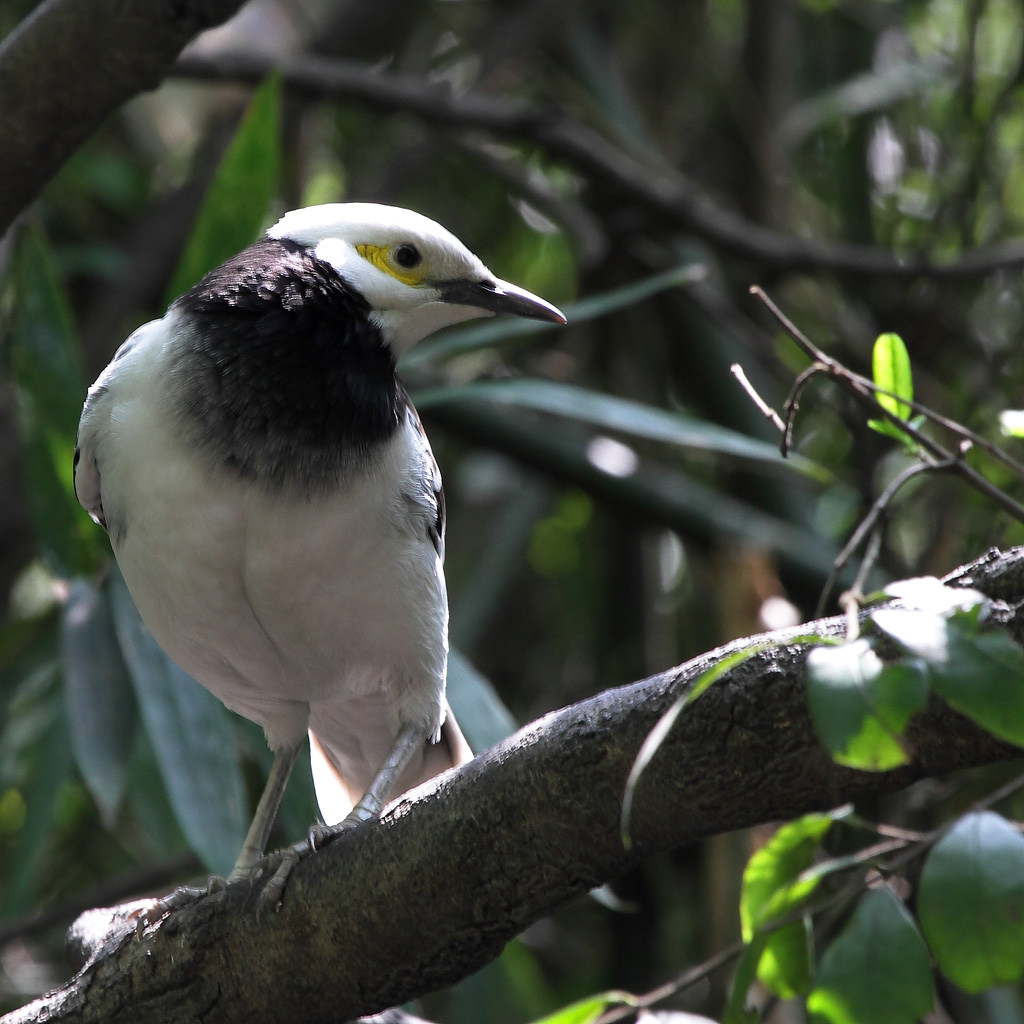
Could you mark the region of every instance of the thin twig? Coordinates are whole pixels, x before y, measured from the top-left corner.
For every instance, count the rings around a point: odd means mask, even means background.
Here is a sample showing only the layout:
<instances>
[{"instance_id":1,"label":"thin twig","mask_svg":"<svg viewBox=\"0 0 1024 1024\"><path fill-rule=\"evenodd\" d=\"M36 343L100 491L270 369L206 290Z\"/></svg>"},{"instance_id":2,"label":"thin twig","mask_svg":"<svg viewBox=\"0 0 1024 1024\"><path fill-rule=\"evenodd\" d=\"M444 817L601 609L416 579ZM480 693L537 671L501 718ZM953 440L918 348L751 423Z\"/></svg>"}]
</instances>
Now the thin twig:
<instances>
[{"instance_id":1,"label":"thin twig","mask_svg":"<svg viewBox=\"0 0 1024 1024\"><path fill-rule=\"evenodd\" d=\"M748 379L740 363L735 363L730 366L730 371L764 417L774 424L784 436L786 432L786 426L782 419L776 411L764 401Z\"/></svg>"},{"instance_id":2,"label":"thin twig","mask_svg":"<svg viewBox=\"0 0 1024 1024\"><path fill-rule=\"evenodd\" d=\"M952 464L951 468L979 492L1020 522L1024 522L1024 507L970 466L965 461L880 403L874 395L880 389L873 382L851 371L840 363L830 358L803 334L775 304L759 286L753 286L750 290L765 306L802 349L819 365L811 368L816 372L825 372L870 409L873 415L884 419L894 425L938 461ZM915 403L911 406L924 410L923 414L929 416L931 412ZM809 371L805 371L798 380L802 384Z\"/></svg>"}]
</instances>

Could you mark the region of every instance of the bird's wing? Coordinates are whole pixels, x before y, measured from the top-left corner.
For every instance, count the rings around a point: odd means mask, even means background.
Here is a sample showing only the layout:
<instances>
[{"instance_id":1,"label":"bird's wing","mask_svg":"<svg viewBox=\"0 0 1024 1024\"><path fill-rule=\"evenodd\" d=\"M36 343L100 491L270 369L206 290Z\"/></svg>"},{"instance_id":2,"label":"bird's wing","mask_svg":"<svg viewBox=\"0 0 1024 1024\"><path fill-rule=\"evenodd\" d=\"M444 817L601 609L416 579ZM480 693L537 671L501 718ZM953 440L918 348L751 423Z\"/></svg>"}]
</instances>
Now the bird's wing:
<instances>
[{"instance_id":1,"label":"bird's wing","mask_svg":"<svg viewBox=\"0 0 1024 1024\"><path fill-rule=\"evenodd\" d=\"M109 428L111 399L110 394L111 388L116 386L116 380L130 361L127 357L143 347L146 342L159 342L161 321L152 321L138 328L118 349L110 362L89 390L84 406L79 426L78 441L74 456L73 471L74 489L79 502L99 525L108 528L102 501L101 480L97 457L97 447L102 436Z\"/></svg>"},{"instance_id":2,"label":"bird's wing","mask_svg":"<svg viewBox=\"0 0 1024 1024\"><path fill-rule=\"evenodd\" d=\"M412 497L416 502L427 507L429 511L427 531L429 538L438 556L443 560L446 522L446 507L440 471L418 413L408 396L403 389L401 395L409 425L417 436L426 459L427 464L419 482L421 490Z\"/></svg>"}]
</instances>

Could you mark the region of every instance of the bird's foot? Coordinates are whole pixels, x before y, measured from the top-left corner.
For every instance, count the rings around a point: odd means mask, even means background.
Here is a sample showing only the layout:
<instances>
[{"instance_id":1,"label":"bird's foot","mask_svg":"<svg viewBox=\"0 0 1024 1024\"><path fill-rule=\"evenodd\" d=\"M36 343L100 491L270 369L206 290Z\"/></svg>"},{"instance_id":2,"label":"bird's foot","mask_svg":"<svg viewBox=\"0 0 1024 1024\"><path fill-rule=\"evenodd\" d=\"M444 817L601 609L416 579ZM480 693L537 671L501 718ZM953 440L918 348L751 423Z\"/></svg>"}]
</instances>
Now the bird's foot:
<instances>
[{"instance_id":1,"label":"bird's foot","mask_svg":"<svg viewBox=\"0 0 1024 1024\"><path fill-rule=\"evenodd\" d=\"M206 887L188 886L180 886L166 896L150 901L149 905L141 908L136 915L136 937L140 939L147 927L154 926L173 911L181 909L209 894L221 891L226 887L227 881L222 875L209 875Z\"/></svg>"},{"instance_id":2,"label":"bird's foot","mask_svg":"<svg viewBox=\"0 0 1024 1024\"><path fill-rule=\"evenodd\" d=\"M299 862L329 843L338 836L367 820L367 816L354 810L350 815L337 824L330 826L319 823L310 826L305 839L266 856L253 868L252 877L253 881L264 873L270 873L270 877L260 894L258 900L257 913L261 914L269 910L277 911L281 908L283 893L292 872Z\"/></svg>"}]
</instances>

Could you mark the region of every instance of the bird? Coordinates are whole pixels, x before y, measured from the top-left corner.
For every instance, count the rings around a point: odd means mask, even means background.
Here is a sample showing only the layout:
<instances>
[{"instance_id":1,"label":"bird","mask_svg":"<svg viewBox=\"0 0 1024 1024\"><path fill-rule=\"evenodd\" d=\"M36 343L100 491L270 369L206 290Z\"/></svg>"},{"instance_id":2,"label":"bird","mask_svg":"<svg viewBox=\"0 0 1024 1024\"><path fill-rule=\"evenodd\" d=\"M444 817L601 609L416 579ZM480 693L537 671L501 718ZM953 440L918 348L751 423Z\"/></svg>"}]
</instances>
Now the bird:
<instances>
[{"instance_id":1,"label":"bird","mask_svg":"<svg viewBox=\"0 0 1024 1024\"><path fill-rule=\"evenodd\" d=\"M144 623L168 656L232 710L260 725L275 757L229 882L258 872L289 775L308 736L314 787L323 823L288 850L274 877L279 891L294 861L339 832L376 816L387 801L472 755L446 700L448 605L444 576L445 506L441 475L420 420L396 370L397 360L431 332L477 317L505 314L565 324L556 306L496 276L455 235L422 214L392 206L352 201L291 210L252 245L215 268L170 304L164 317L142 325L124 342L86 394L73 466L76 497L107 533L120 570Z\"/></svg>"}]
</instances>

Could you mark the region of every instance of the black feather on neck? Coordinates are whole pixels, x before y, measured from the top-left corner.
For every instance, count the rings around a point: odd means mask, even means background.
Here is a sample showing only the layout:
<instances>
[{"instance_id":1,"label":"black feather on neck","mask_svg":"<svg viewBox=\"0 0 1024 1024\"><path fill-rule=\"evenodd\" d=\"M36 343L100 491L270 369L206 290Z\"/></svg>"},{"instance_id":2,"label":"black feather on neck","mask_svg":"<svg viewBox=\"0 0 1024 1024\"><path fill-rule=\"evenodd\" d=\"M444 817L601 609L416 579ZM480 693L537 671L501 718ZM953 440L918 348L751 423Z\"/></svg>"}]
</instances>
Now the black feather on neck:
<instances>
[{"instance_id":1,"label":"black feather on neck","mask_svg":"<svg viewBox=\"0 0 1024 1024\"><path fill-rule=\"evenodd\" d=\"M370 308L362 296L347 287L333 268L307 248L289 240L263 239L209 273L172 305L170 313L181 319L181 345L171 372L171 389L177 412L196 445L218 463L271 488L296 487L308 493L325 490L365 464L377 447L395 434L407 399L396 375L394 354L369 319Z\"/></svg>"}]
</instances>

